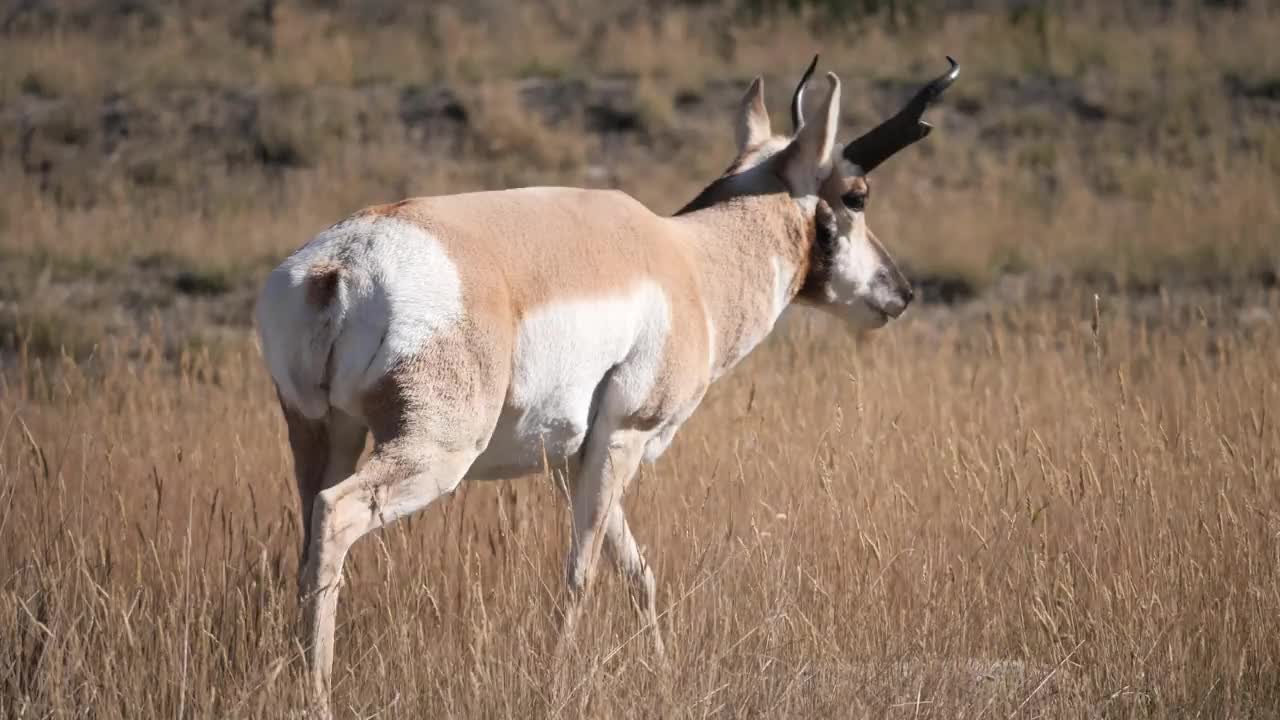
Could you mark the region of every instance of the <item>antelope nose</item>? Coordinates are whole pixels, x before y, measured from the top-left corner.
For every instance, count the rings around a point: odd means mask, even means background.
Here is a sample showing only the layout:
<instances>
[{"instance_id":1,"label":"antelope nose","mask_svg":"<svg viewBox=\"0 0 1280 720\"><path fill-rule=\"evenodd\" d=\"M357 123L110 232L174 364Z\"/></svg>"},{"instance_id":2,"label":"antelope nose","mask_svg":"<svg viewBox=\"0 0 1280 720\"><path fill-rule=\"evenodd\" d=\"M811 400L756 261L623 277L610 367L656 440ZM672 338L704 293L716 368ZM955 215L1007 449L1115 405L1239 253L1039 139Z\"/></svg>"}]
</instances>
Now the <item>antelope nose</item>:
<instances>
[{"instance_id":1,"label":"antelope nose","mask_svg":"<svg viewBox=\"0 0 1280 720\"><path fill-rule=\"evenodd\" d=\"M914 298L914 291L908 284L900 287L894 298L884 309L891 317L896 318L900 317L905 311Z\"/></svg>"}]
</instances>

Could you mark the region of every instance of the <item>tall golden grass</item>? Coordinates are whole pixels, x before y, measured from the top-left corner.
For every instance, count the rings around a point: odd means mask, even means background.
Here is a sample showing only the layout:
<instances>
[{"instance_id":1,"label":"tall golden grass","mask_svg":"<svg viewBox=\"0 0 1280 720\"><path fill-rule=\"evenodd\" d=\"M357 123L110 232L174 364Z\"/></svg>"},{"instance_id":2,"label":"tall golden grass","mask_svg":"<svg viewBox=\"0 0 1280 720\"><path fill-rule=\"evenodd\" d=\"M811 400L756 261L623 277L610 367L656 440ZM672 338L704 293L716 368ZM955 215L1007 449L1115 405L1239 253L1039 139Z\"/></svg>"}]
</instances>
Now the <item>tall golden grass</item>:
<instances>
[{"instance_id":1,"label":"tall golden grass","mask_svg":"<svg viewBox=\"0 0 1280 720\"><path fill-rule=\"evenodd\" d=\"M357 544L339 617L335 705L345 717L592 717L1270 717L1280 710L1280 429L1280 341L1274 323L1241 323L1239 308L1209 301L1143 324L1121 302L1103 300L1095 321L1084 297L1049 306L992 308L984 319L961 322L945 311L914 313L866 343L799 313L711 394L666 457L645 469L625 501L656 570L671 667L656 665L616 581L607 573L593 595L578 654L553 666L549 644L568 524L563 504L548 478L465 486L424 513ZM88 362L29 360L6 374L0 404L0 714L10 717L283 717L301 702L304 684L293 628L297 527L287 447L266 376L248 343L216 363L197 355L172 364L146 340L108 343ZM1251 297L1252 314L1280 312L1280 296Z\"/></svg>"}]
</instances>

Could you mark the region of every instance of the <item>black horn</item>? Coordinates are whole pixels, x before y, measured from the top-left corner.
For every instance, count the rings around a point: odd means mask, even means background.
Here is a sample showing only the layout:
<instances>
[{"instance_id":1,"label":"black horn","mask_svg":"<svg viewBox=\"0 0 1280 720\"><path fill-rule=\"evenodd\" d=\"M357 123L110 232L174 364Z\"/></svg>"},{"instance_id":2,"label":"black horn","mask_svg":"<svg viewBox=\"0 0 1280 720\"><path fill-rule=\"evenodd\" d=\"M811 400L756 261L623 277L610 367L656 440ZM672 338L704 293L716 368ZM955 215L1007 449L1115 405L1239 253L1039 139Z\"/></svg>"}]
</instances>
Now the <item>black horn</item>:
<instances>
[{"instance_id":1,"label":"black horn","mask_svg":"<svg viewBox=\"0 0 1280 720\"><path fill-rule=\"evenodd\" d=\"M868 173L898 151L927 136L934 127L921 119L924 112L954 81L959 73L959 65L951 56L946 57L952 68L919 90L913 98L898 113L847 145L844 150L844 158L861 168L863 173Z\"/></svg>"},{"instance_id":2,"label":"black horn","mask_svg":"<svg viewBox=\"0 0 1280 720\"><path fill-rule=\"evenodd\" d=\"M791 115L793 134L799 131L803 124L803 109L802 107L804 91L815 69L819 58L819 54L815 54L811 63L805 71L794 92L791 104Z\"/></svg>"}]
</instances>

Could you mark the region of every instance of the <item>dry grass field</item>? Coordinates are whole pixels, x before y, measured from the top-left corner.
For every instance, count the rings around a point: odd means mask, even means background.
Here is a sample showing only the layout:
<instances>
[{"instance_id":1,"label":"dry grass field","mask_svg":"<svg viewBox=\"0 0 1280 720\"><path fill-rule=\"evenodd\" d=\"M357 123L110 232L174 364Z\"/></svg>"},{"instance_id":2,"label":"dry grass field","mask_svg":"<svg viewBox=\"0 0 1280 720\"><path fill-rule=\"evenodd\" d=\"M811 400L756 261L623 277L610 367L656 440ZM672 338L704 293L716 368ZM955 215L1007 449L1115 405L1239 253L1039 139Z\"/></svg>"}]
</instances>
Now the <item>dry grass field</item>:
<instances>
[{"instance_id":1,"label":"dry grass field","mask_svg":"<svg viewBox=\"0 0 1280 720\"><path fill-rule=\"evenodd\" d=\"M569 527L563 501L549 477L464 486L420 515L366 538L353 549L339 613L334 702L340 717L767 717L772 718L1201 717L1264 718L1280 716L1280 173L1280 9L1272 2L1054 3L1028 19L1009 2L903 1L835 23L817 10L749 18L730 2L463 4L17 1L0 9L0 718L289 718L302 703L304 680L295 634L298 518L284 427L249 327L249 305L265 271L308 236L362 205L420 194L527 184L613 185L668 213L722 169L731 150L730 109L752 75L762 72L777 124L792 84L814 50L845 80L846 137L887 113L952 53L965 70L945 102L930 113L936 133L878 171L870 222L925 289L925 302L866 338L799 311L712 392L665 456L644 470L625 498L633 527L656 571L670 665L656 664L616 578L602 572L568 664L553 664L550 645Z\"/></svg>"},{"instance_id":2,"label":"dry grass field","mask_svg":"<svg viewBox=\"0 0 1280 720\"><path fill-rule=\"evenodd\" d=\"M672 667L660 670L611 576L597 586L580 654L568 667L552 667L549 640L568 527L561 501L547 478L464 488L422 515L356 545L340 615L336 705L353 717L635 717L1080 717L1269 717L1280 707L1280 425L1280 339L1274 324L1243 331L1210 304L1167 327L1141 327L1105 307L1098 332L1072 318L1080 305L994 311L988 321L935 326L918 317L873 343L858 344L799 318L713 393L668 456L643 471L627 501L657 571ZM3 518L2 699L9 717L100 717L279 717L302 696L291 627L297 527L284 436L255 352L247 348L213 364L196 356L172 368L146 343L137 361L113 345L84 368L69 363L32 368L5 387Z\"/></svg>"}]
</instances>

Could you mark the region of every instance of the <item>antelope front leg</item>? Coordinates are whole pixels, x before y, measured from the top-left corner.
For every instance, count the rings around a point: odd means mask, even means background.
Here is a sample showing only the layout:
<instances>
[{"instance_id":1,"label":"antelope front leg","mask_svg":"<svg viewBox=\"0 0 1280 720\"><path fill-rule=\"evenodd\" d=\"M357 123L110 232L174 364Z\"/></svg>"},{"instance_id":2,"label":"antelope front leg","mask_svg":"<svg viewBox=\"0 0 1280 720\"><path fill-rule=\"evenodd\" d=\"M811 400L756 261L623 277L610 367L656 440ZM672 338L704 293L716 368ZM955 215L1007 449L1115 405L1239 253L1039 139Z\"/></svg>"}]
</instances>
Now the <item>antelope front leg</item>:
<instances>
[{"instance_id":1,"label":"antelope front leg","mask_svg":"<svg viewBox=\"0 0 1280 720\"><path fill-rule=\"evenodd\" d=\"M641 620L649 629L655 652L660 660L666 660L665 648L656 613L656 585L654 575L638 546L629 527L620 501L612 507L606 523L605 550L612 558L619 573L627 582L632 602Z\"/></svg>"},{"instance_id":2,"label":"antelope front leg","mask_svg":"<svg viewBox=\"0 0 1280 720\"><path fill-rule=\"evenodd\" d=\"M582 603L591 586L606 533L606 524L614 513L622 519L621 498L626 486L639 464L648 434L628 429L609 432L593 432L572 494L572 540L566 563L567 595L560 628L559 647L572 640Z\"/></svg>"}]
</instances>

